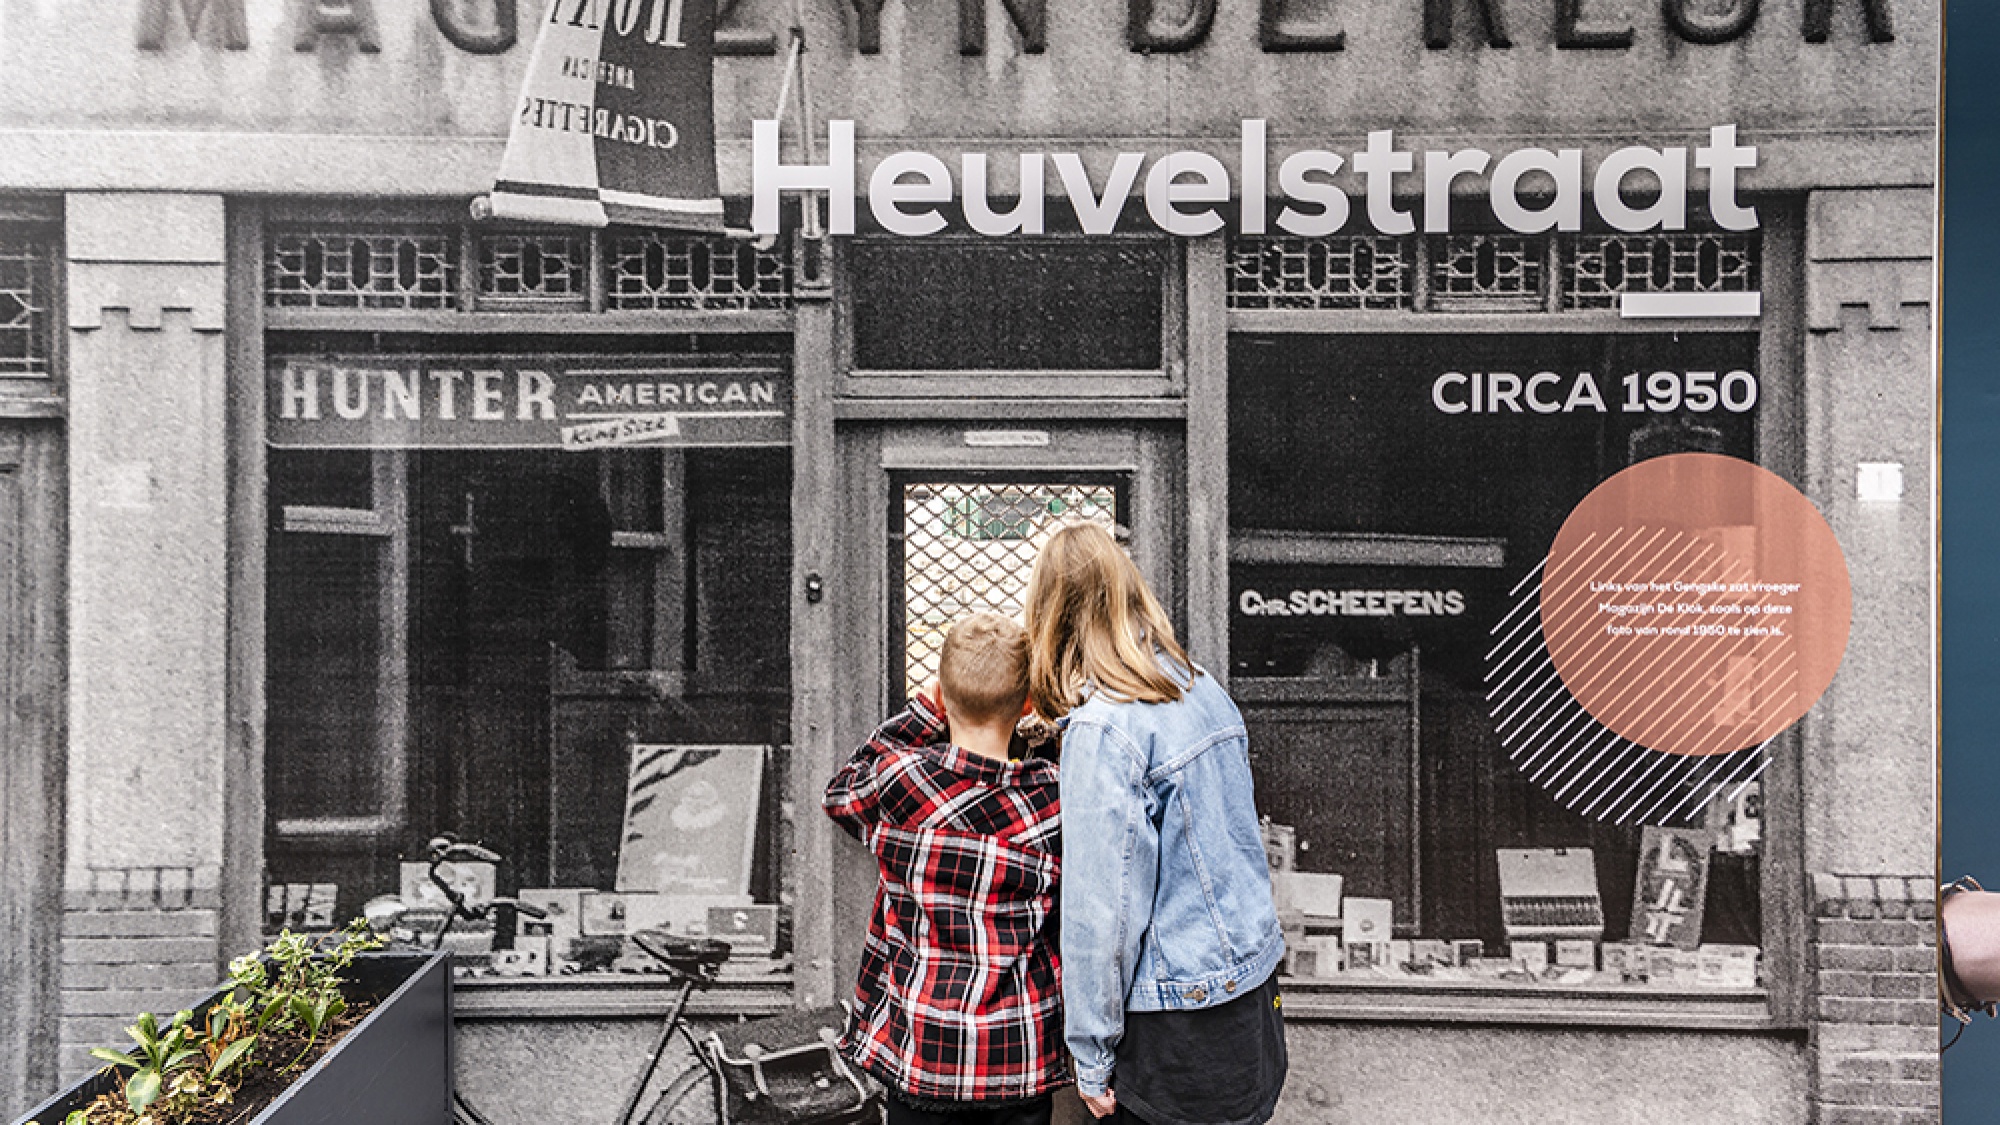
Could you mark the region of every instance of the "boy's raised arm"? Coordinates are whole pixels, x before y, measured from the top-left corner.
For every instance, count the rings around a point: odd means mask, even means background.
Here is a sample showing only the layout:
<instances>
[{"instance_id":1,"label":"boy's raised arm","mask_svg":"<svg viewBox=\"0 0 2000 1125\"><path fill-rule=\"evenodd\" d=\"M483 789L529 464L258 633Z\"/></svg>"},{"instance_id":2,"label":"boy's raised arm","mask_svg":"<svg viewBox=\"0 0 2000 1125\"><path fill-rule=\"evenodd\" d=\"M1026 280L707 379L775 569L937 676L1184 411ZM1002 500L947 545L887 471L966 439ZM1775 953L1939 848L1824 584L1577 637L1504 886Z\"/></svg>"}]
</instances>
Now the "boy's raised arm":
<instances>
[{"instance_id":1,"label":"boy's raised arm","mask_svg":"<svg viewBox=\"0 0 2000 1125\"><path fill-rule=\"evenodd\" d=\"M881 793L883 759L894 751L931 744L942 739L947 727L920 694L905 710L887 719L848 759L829 781L823 797L823 807L830 818L851 836L861 839L866 828L874 823Z\"/></svg>"}]
</instances>

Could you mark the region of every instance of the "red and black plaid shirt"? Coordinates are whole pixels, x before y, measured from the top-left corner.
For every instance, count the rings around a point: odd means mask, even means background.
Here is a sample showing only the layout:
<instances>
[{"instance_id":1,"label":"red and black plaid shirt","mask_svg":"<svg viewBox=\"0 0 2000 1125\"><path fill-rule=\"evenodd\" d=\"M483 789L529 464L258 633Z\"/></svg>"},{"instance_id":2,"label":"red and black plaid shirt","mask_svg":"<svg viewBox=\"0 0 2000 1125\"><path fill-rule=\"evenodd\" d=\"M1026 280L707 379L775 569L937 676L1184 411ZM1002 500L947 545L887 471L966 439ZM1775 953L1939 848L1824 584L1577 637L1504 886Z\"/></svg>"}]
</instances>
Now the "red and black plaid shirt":
<instances>
[{"instance_id":1,"label":"red and black plaid shirt","mask_svg":"<svg viewBox=\"0 0 2000 1125\"><path fill-rule=\"evenodd\" d=\"M920 701L884 723L832 778L823 797L826 813L876 855L881 875L856 987L857 1027L841 1043L850 1058L894 1089L921 1101L1019 1101L1037 1096L1067 1082L1055 916L1059 856L1058 779L1056 763L1038 759L1000 762L949 744L938 718Z\"/></svg>"}]
</instances>

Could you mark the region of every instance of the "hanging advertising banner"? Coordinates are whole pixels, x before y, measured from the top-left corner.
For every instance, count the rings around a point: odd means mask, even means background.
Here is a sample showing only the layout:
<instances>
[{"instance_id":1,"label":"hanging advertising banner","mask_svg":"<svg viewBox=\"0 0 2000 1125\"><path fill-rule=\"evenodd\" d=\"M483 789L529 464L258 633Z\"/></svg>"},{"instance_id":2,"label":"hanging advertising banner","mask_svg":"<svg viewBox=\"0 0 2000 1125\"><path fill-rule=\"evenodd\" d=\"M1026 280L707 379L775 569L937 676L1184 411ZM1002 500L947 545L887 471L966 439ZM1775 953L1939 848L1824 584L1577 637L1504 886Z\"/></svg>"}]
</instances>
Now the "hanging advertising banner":
<instances>
[{"instance_id":1,"label":"hanging advertising banner","mask_svg":"<svg viewBox=\"0 0 2000 1125\"><path fill-rule=\"evenodd\" d=\"M494 217L601 227L613 222L718 232L724 221L716 172L712 78L715 0L550 0L532 53L490 203Z\"/></svg>"},{"instance_id":2,"label":"hanging advertising banner","mask_svg":"<svg viewBox=\"0 0 2000 1125\"><path fill-rule=\"evenodd\" d=\"M780 368L623 357L569 356L373 356L287 358L270 365L267 386L267 440L271 446L289 448L550 448L578 451L639 446L787 446L791 437L791 376Z\"/></svg>"}]
</instances>

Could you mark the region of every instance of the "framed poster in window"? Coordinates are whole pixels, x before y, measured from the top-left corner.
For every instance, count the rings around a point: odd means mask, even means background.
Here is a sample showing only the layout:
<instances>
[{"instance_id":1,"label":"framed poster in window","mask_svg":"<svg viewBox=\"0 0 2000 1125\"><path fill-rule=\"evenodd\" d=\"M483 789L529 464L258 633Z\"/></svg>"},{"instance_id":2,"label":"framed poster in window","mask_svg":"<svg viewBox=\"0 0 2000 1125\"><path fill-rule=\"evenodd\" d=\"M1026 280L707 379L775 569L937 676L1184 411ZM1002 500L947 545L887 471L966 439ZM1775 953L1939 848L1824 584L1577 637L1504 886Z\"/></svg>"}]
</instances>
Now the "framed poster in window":
<instances>
[{"instance_id":1,"label":"framed poster in window","mask_svg":"<svg viewBox=\"0 0 2000 1125\"><path fill-rule=\"evenodd\" d=\"M766 749L763 745L694 745L633 744L615 890L697 896L746 895L749 891Z\"/></svg>"},{"instance_id":2,"label":"framed poster in window","mask_svg":"<svg viewBox=\"0 0 2000 1125\"><path fill-rule=\"evenodd\" d=\"M1647 826L1643 828L1632 915L1631 938L1636 941L1688 950L1699 948L1713 835L1707 829L1678 829Z\"/></svg>"}]
</instances>

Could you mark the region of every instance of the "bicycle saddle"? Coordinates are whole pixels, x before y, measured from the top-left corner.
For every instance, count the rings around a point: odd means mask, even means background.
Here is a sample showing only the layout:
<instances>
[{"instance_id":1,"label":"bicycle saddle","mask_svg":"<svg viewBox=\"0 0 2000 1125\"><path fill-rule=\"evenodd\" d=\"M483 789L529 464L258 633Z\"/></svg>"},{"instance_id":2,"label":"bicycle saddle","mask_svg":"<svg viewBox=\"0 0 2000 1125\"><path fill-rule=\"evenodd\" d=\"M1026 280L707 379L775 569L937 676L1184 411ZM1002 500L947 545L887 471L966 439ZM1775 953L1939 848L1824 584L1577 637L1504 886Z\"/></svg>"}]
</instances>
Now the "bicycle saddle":
<instances>
[{"instance_id":1,"label":"bicycle saddle","mask_svg":"<svg viewBox=\"0 0 2000 1125\"><path fill-rule=\"evenodd\" d=\"M703 981L714 980L722 964L731 956L731 945L718 939L686 937L658 928L634 932L630 936L633 943L646 953L665 964L671 972Z\"/></svg>"}]
</instances>

